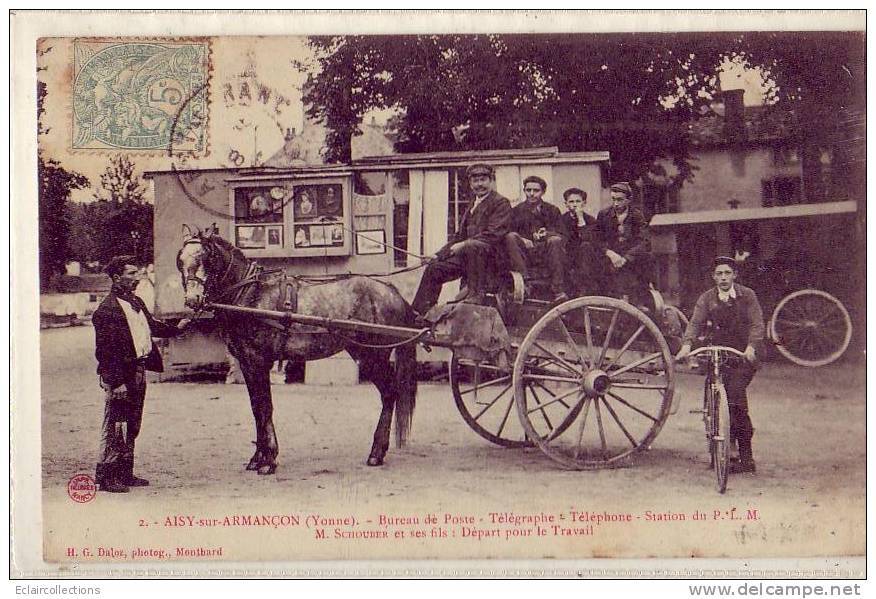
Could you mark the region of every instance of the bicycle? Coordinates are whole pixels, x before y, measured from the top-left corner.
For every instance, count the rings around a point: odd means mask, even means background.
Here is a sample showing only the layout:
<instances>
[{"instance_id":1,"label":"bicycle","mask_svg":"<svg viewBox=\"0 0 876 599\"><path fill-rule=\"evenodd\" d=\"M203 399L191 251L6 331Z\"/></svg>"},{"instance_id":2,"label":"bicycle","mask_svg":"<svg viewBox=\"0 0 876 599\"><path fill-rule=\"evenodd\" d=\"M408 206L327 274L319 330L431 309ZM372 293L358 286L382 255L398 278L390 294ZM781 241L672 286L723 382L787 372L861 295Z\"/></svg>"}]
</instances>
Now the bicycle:
<instances>
[{"instance_id":1,"label":"bicycle","mask_svg":"<svg viewBox=\"0 0 876 599\"><path fill-rule=\"evenodd\" d=\"M706 374L702 412L709 454L716 478L716 489L723 494L726 490L729 474L730 418L728 399L721 371L722 351L744 358L744 353L732 347L708 345L698 348L690 352L688 358L708 352L708 366Z\"/></svg>"}]
</instances>

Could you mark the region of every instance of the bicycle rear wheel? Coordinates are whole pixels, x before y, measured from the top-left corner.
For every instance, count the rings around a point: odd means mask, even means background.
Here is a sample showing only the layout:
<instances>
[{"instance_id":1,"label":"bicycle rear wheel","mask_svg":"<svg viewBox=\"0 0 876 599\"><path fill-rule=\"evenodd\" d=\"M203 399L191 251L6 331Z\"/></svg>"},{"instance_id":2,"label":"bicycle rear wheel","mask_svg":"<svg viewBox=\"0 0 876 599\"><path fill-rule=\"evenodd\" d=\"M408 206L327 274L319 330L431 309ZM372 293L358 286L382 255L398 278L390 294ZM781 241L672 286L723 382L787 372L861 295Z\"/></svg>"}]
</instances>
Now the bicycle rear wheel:
<instances>
[{"instance_id":1,"label":"bicycle rear wheel","mask_svg":"<svg viewBox=\"0 0 876 599\"><path fill-rule=\"evenodd\" d=\"M720 382L716 382L714 386L711 420L712 424L712 437L711 442L712 462L716 478L716 489L723 494L726 490L729 474L730 417L729 406L724 385Z\"/></svg>"}]
</instances>

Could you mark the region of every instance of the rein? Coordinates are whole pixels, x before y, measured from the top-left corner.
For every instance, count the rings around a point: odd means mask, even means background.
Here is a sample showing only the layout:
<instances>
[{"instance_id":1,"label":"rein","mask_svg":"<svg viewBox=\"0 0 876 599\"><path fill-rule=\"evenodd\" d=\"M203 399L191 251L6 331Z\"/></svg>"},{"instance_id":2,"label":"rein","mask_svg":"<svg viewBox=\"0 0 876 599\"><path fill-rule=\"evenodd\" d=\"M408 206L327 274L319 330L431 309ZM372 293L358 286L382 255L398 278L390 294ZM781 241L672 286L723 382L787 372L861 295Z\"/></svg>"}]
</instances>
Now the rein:
<instances>
[{"instance_id":1,"label":"rein","mask_svg":"<svg viewBox=\"0 0 876 599\"><path fill-rule=\"evenodd\" d=\"M236 291L229 304L236 306L244 289L249 286L260 281L264 275L282 272L295 280L313 285L326 284L356 276L375 278L390 276L422 268L425 264L409 267L385 274L359 275L351 273L321 277L289 275L281 268L265 270L255 261L246 259L247 270L242 279L222 289L223 284L232 272L234 264L234 254L221 247L218 250L227 256L227 262L224 272L214 287L219 288L218 293L208 294L207 281L194 275L187 278L180 269L184 289L188 280L196 281L204 287L204 299L203 306L195 312L196 319L206 306L224 298ZM417 342L430 332L428 327L415 331L410 337L397 342L385 344L373 344L362 342L336 331L326 331L330 334L335 335L356 346L372 349L391 349ZM183 247L198 242L211 256L218 248L208 239L195 237L183 243ZM260 319L268 325L280 329L288 335L290 328L289 324L282 325L266 319ZM179 264L179 254L177 260Z\"/></svg>"}]
</instances>

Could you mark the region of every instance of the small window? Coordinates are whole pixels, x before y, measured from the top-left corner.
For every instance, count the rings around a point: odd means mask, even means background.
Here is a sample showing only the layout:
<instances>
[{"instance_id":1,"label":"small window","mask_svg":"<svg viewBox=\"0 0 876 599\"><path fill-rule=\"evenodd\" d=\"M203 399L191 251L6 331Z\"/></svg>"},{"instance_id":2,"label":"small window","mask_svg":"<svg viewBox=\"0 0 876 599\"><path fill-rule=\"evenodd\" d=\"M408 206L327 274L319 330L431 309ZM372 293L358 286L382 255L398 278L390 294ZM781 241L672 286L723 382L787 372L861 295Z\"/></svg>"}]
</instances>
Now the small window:
<instances>
[{"instance_id":1,"label":"small window","mask_svg":"<svg viewBox=\"0 0 876 599\"><path fill-rule=\"evenodd\" d=\"M393 180L392 184L393 206L393 245L399 248L407 248L408 232L408 222L410 202L410 183L408 170L398 170L391 173ZM394 262L396 266L403 267L407 265L407 255L402 251L394 250Z\"/></svg>"},{"instance_id":2,"label":"small window","mask_svg":"<svg viewBox=\"0 0 876 599\"><path fill-rule=\"evenodd\" d=\"M449 174L450 179L449 184L449 188L450 192L449 197L448 226L448 236L451 236L457 232L460 224L466 212L470 208L471 194L466 173L466 167L458 167L451 170Z\"/></svg>"}]
</instances>

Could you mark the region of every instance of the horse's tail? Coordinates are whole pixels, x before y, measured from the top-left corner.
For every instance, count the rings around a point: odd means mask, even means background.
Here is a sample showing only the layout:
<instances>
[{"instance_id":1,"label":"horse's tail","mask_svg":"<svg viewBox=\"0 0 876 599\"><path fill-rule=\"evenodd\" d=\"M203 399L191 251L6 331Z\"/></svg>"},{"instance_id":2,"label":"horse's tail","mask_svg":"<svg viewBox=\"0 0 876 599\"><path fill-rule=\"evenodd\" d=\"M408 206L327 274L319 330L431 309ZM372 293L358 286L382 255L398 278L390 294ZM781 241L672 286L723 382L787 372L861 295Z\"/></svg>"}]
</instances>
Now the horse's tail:
<instances>
[{"instance_id":1,"label":"horse's tail","mask_svg":"<svg viewBox=\"0 0 876 599\"><path fill-rule=\"evenodd\" d=\"M395 365L395 385L396 389L395 414L395 421L396 443L397 447L403 447L409 438L416 401L417 387L417 363L416 356L417 346L413 343L408 343L395 349L396 358Z\"/></svg>"}]
</instances>

